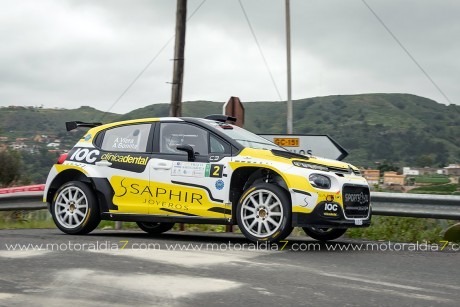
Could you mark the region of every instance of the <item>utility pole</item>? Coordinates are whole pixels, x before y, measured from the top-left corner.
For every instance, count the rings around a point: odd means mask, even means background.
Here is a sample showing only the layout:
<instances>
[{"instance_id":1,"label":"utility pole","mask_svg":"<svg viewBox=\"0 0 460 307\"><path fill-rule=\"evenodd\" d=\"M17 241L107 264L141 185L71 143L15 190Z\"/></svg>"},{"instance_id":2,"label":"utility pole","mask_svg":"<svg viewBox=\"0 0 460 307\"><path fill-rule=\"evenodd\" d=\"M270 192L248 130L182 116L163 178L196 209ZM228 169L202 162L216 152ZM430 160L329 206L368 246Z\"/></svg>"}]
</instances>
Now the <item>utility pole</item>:
<instances>
[{"instance_id":1,"label":"utility pole","mask_svg":"<svg viewBox=\"0 0 460 307\"><path fill-rule=\"evenodd\" d=\"M293 110L291 92L291 48L290 13L290 0L285 0L286 25L286 33L287 55L287 133L292 135L293 131Z\"/></svg>"},{"instance_id":2,"label":"utility pole","mask_svg":"<svg viewBox=\"0 0 460 307\"><path fill-rule=\"evenodd\" d=\"M182 88L183 84L184 64L185 37L186 29L187 4L187 0L177 0L176 20L175 39L174 62L173 72L172 89L171 103L170 110L170 116L177 117L182 116Z\"/></svg>"}]
</instances>

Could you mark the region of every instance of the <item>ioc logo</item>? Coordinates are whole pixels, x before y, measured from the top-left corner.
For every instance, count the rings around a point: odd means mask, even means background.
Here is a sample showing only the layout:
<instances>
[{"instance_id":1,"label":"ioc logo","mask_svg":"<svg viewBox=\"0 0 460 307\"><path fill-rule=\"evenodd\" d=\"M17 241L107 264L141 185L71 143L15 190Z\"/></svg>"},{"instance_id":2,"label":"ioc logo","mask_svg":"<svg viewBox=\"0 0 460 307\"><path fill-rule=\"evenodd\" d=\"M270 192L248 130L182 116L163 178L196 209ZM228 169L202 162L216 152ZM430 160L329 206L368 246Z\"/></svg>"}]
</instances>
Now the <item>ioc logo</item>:
<instances>
[{"instance_id":1,"label":"ioc logo","mask_svg":"<svg viewBox=\"0 0 460 307\"><path fill-rule=\"evenodd\" d=\"M81 161L85 161L88 163L94 163L97 159L101 151L97 150L90 150L86 148L85 149L81 148L78 148L72 155L69 160Z\"/></svg>"},{"instance_id":2,"label":"ioc logo","mask_svg":"<svg viewBox=\"0 0 460 307\"><path fill-rule=\"evenodd\" d=\"M338 206L337 204L327 203L325 205L325 211L334 211L334 212L338 210Z\"/></svg>"}]
</instances>

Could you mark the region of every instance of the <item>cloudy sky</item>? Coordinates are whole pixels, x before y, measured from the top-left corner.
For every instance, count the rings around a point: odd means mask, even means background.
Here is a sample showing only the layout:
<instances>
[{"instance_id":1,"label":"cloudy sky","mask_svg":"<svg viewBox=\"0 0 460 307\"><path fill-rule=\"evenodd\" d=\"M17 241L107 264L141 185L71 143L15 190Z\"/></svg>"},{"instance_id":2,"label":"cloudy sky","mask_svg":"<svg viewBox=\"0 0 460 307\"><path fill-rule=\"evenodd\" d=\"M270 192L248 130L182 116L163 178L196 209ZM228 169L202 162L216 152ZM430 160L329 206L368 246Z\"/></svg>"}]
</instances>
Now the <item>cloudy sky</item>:
<instances>
[{"instance_id":1,"label":"cloudy sky","mask_svg":"<svg viewBox=\"0 0 460 307\"><path fill-rule=\"evenodd\" d=\"M72 108L89 104L101 110L122 113L154 103L170 102L174 39L159 53L174 35L176 0L0 0L0 106L19 105ZM455 0L434 1L404 0L365 0L369 5L440 89L439 91L378 21L362 0L291 0L293 87L293 99L341 94L378 93L409 93L430 98L445 104L460 104L460 2ZM238 0L207 0L188 21L187 30L183 101L202 100L225 101L231 96L239 96L242 101L286 100L286 70L284 0L241 0L244 6L280 93L278 95L246 21ZM116 105L112 105L134 79L159 52L156 58L141 77ZM188 0L189 15L201 4L203 0Z\"/></svg>"}]
</instances>

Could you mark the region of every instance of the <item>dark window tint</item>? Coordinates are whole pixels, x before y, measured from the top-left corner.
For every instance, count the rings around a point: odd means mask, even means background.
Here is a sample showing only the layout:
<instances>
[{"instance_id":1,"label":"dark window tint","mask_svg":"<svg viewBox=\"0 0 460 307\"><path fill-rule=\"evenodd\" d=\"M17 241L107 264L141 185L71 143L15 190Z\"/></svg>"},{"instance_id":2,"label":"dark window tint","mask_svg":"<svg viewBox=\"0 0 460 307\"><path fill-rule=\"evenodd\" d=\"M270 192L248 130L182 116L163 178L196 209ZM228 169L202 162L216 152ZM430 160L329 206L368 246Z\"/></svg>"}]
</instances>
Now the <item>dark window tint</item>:
<instances>
[{"instance_id":1,"label":"dark window tint","mask_svg":"<svg viewBox=\"0 0 460 307\"><path fill-rule=\"evenodd\" d=\"M212 153L230 153L230 147L228 144L217 137L211 134L210 137L210 148L209 152Z\"/></svg>"},{"instance_id":2,"label":"dark window tint","mask_svg":"<svg viewBox=\"0 0 460 307\"><path fill-rule=\"evenodd\" d=\"M186 152L177 150L177 145L191 145L197 155L208 155L208 134L206 130L192 125L179 123L162 123L160 131L160 152L167 154L181 154L185 156Z\"/></svg>"}]
</instances>

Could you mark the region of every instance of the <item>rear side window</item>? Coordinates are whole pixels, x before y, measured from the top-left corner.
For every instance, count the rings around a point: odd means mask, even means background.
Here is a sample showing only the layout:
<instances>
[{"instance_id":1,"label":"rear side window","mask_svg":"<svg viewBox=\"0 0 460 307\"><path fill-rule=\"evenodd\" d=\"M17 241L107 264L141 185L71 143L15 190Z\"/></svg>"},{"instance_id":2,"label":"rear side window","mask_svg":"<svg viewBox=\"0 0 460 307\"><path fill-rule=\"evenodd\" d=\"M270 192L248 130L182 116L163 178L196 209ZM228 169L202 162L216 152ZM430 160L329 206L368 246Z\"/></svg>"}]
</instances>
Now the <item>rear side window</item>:
<instances>
[{"instance_id":1,"label":"rear side window","mask_svg":"<svg viewBox=\"0 0 460 307\"><path fill-rule=\"evenodd\" d=\"M113 128L105 131L104 137L102 141L101 149L106 151L125 152L146 152L150 132L151 124L140 124L136 125L130 125Z\"/></svg>"}]
</instances>

